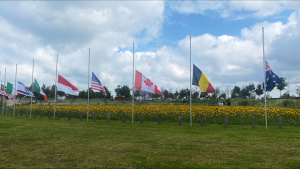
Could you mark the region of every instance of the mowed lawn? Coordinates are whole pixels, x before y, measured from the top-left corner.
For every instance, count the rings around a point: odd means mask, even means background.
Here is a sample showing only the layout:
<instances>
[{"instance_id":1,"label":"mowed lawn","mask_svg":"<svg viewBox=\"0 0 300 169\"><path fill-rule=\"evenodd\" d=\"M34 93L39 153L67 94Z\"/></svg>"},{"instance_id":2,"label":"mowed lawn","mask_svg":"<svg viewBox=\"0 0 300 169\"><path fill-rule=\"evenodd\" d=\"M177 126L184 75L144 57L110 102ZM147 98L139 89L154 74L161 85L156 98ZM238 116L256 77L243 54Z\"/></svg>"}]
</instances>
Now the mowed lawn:
<instances>
[{"instance_id":1,"label":"mowed lawn","mask_svg":"<svg viewBox=\"0 0 300 169\"><path fill-rule=\"evenodd\" d=\"M251 126L233 125L229 125L227 129L222 125L215 125L209 124L202 127L196 122L191 128L188 123L183 123L181 127L176 123L164 122L160 125L154 122L145 122L141 125L138 121L133 124L129 120L122 124L122 121L112 121L109 123L103 120L99 120L95 122L91 120L88 122L77 119L73 119L69 122L65 117L58 120L50 120L46 117L27 118L23 117L0 116L0 168L300 168L300 127L286 126L279 130L277 126L271 126L267 129L263 126L257 126L253 130Z\"/></svg>"}]
</instances>

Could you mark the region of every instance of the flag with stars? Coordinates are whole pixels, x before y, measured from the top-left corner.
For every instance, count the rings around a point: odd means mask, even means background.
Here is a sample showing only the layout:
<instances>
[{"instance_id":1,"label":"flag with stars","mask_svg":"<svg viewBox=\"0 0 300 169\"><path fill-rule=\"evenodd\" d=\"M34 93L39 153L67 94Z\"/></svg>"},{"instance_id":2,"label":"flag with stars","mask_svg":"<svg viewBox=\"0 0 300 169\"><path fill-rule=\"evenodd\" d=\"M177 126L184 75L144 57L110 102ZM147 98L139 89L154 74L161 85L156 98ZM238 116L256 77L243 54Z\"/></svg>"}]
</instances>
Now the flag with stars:
<instances>
[{"instance_id":1,"label":"flag with stars","mask_svg":"<svg viewBox=\"0 0 300 169\"><path fill-rule=\"evenodd\" d=\"M281 80L271 69L267 61L266 62L266 66L265 64L266 70L266 89L267 91L271 91L276 85L276 84L281 82Z\"/></svg>"}]
</instances>

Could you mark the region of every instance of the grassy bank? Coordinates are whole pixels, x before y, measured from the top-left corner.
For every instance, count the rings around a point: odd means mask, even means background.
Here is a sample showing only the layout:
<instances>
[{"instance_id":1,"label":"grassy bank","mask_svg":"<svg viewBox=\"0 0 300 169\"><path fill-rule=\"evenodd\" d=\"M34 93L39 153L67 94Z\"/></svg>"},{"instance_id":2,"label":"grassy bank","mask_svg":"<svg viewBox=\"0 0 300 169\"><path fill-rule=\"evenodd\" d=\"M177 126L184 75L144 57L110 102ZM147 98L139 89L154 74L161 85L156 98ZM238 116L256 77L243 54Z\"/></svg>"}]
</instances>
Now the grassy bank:
<instances>
[{"instance_id":1,"label":"grassy bank","mask_svg":"<svg viewBox=\"0 0 300 169\"><path fill-rule=\"evenodd\" d=\"M132 124L128 122L124 124L120 121L112 121L109 123L99 120L95 122L79 121L77 118L70 121L64 118L57 120L50 120L45 117L39 118L31 118L4 116L0 116L0 168L113 168L300 168L300 142L299 127L288 126L278 130L277 126L270 126L267 130L262 126L257 126L253 130L251 126L235 125L231 125L226 128L221 125L215 125L211 124L200 127L198 123L191 127L187 123L183 123L183 126L177 126L177 123L163 123L159 125L155 122L144 122L144 124L136 123Z\"/></svg>"},{"instance_id":2,"label":"grassy bank","mask_svg":"<svg viewBox=\"0 0 300 169\"><path fill-rule=\"evenodd\" d=\"M268 101L267 99L267 107L271 107L300 108L300 100L292 99L279 99L273 100L269 99ZM157 100L155 99L151 101L135 101L135 105L189 105L189 100L187 100L184 104L181 99L170 99L162 100L164 99L159 99ZM263 107L266 105L265 104L264 100L247 99L237 98L230 98L231 106L246 106L259 107ZM91 99L90 102L91 105L130 105L133 103L129 100L125 100L121 101L117 100L112 101L107 99L106 101L103 99ZM227 100L221 99L210 99L206 100L198 99L193 99L192 102L193 105L199 105L218 106L219 101L220 102L225 102L227 106ZM72 100L68 99L64 100L57 100L57 105L87 105L87 99L83 99L77 98ZM16 104L21 105L30 105L30 100L29 98L25 99L24 98L20 100L16 98L15 102ZM37 101L39 102L35 105L52 105L54 104L54 100L50 99L47 101ZM0 104L0 107L2 107L2 104Z\"/></svg>"}]
</instances>

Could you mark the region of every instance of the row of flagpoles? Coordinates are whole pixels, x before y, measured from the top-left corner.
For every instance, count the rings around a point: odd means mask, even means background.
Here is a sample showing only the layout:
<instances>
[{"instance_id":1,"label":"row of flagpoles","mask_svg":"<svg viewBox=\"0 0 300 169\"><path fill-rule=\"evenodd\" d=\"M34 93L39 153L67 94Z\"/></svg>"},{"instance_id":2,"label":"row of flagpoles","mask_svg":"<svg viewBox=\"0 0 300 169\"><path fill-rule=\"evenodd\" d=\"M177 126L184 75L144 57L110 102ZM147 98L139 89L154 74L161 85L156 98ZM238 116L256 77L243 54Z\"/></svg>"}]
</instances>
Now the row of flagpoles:
<instances>
[{"instance_id":1,"label":"row of flagpoles","mask_svg":"<svg viewBox=\"0 0 300 169\"><path fill-rule=\"evenodd\" d=\"M133 64L132 87L132 125L134 121L134 93L135 89L149 92L157 94L161 94L157 87L151 80L135 69L134 60L134 42L133 45ZM8 90L4 91L2 89L0 93L3 97L12 98L16 95L20 94L31 97L30 116L31 118L32 106L32 97L34 97L33 92L39 92L46 97L36 80L34 82L34 61L33 59L32 76L32 84L31 91L22 83L18 81L18 87L16 83L17 79L17 63L16 65L15 82L14 89L13 93L7 93ZM190 92L192 85L198 86L202 91L207 93L211 93L215 92L215 90L207 78L199 68L193 64L193 77L192 75L191 42L191 35L190 38ZM57 70L58 62L58 55L57 53L56 64L55 89L54 104L54 118L55 120L57 91L62 91L68 94L78 96L79 94L79 90L65 79L59 75ZM272 72L269 66L266 61L265 57L264 44L264 29L262 26L262 33L263 55L264 87L265 107L265 116L266 130L267 128L267 115L266 94L267 86L271 84L268 81L274 80L273 76L277 76L277 82L279 78L277 75ZM92 71L91 87L90 84L90 50L89 48L88 71L88 91L87 114L87 120L88 122L89 110L89 88L103 92L106 96L105 90L100 81ZM191 91L190 94L190 126L192 126L192 102ZM6 82L6 67L5 69L4 80L4 85ZM4 98L3 100L2 115L4 110ZM15 102L14 106L13 115L15 112ZM266 73L270 71L270 75ZM275 85L274 83L270 85ZM9 87L7 84L7 88Z\"/></svg>"}]
</instances>

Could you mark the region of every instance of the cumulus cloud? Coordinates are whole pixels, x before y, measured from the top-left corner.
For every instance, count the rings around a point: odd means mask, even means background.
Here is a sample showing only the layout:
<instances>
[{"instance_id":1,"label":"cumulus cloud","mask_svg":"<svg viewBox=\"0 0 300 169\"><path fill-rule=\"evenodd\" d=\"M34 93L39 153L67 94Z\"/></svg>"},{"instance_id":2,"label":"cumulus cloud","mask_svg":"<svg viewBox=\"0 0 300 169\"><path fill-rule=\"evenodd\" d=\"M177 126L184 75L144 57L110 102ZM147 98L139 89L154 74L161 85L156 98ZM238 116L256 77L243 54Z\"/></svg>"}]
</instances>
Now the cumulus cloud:
<instances>
[{"instance_id":1,"label":"cumulus cloud","mask_svg":"<svg viewBox=\"0 0 300 169\"><path fill-rule=\"evenodd\" d=\"M32 59L35 59L34 75L40 83L49 86L54 84L55 76L56 55L59 54L58 73L67 79L81 90L86 90L87 86L89 48L91 59L91 70L98 76L101 81L113 94L117 85L132 85L133 59L132 46L134 41L136 50L143 44L147 44L161 35L165 9L164 2L83 2L79 1L74 3L66 2L23 2L19 3L11 2L0 2L0 54L1 68L7 67L7 80L13 83L16 63L18 64L18 79L29 86L31 82ZM228 86L232 88L236 85L242 86L251 83L258 83L263 81L262 44L261 27L265 27L265 43L266 55L271 67L277 75L293 80L299 73L298 63L300 54L297 48L300 37L299 19L300 13L297 11L290 15L286 23L278 22L261 22L242 29L239 35L231 36L226 34L217 36L206 33L200 35L192 36L192 62L202 70L215 87L219 87L223 90ZM154 50L135 51L135 68L151 79L160 88L178 90L189 86L190 62L189 64L190 37L188 36L176 42L174 46L163 45ZM171 4L172 9L184 13L205 13L209 10L218 11L222 17L230 17L238 10L249 10L260 16L267 16L286 9L293 9L297 7L297 3L291 6L294 2L273 2L279 6L261 15L262 8L270 2L263 2L256 6L242 2L195 2L190 1ZM15 13L7 12L14 9Z\"/></svg>"}]
</instances>

